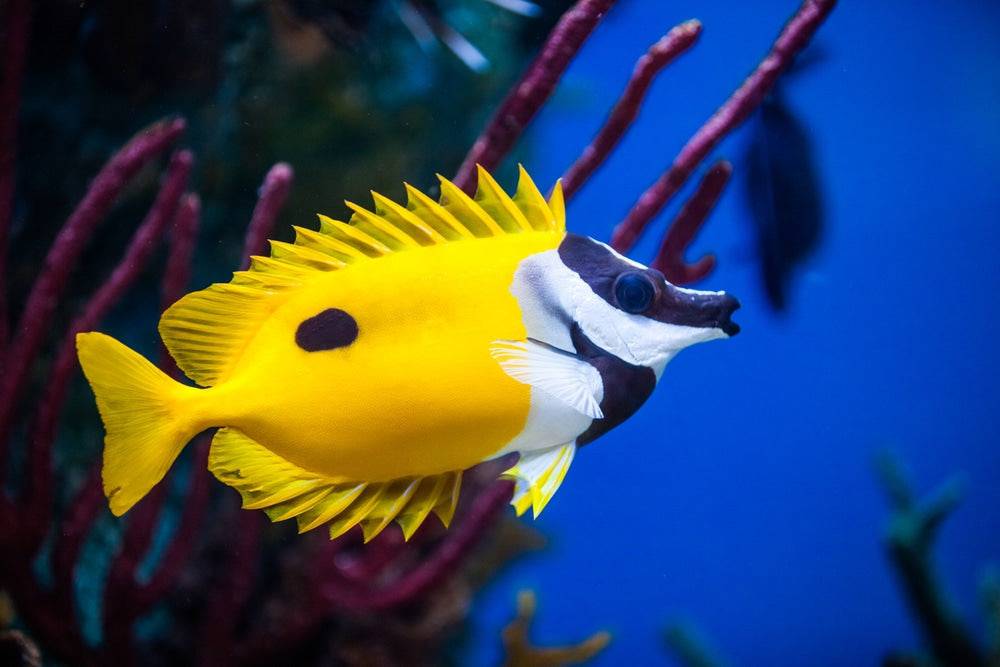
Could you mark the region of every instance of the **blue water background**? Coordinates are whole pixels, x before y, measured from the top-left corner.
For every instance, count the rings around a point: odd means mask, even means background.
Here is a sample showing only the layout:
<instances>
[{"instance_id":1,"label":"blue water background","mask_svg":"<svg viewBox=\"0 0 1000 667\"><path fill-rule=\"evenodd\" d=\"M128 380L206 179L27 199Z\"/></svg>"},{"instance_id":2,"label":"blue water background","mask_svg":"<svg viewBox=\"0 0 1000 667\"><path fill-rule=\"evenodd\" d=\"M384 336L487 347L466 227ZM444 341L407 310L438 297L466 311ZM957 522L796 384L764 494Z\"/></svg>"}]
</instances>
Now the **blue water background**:
<instances>
[{"instance_id":1,"label":"blue water background","mask_svg":"<svg viewBox=\"0 0 1000 667\"><path fill-rule=\"evenodd\" d=\"M786 98L812 132L826 195L828 220L822 248L799 277L788 316L775 318L766 308L751 249L754 237L738 173L692 252L717 251L720 266L700 287L729 290L743 300L740 337L685 351L669 366L656 393L636 417L579 454L560 491L535 525L551 538L548 549L513 566L476 599L474 639L465 658L472 664L497 664L500 629L512 613L517 589L534 588L540 600L534 638L547 644L572 641L602 627L613 631L613 644L596 664L672 664L661 637L664 626L678 617L695 621L736 665L875 665L891 648L914 648L919 640L880 544L888 511L871 466L876 451L891 446L907 461L918 489L928 491L952 472L965 471L968 496L942 530L935 556L965 621L983 630L976 588L984 564L1000 560L1000 464L996 428L1000 411L997 344L1000 230L1000 3L924 2L842 2L818 36L827 58L789 85ZM640 119L616 155L568 208L571 229L605 239L635 198L760 58L797 2L644 2L624 0L593 36L531 132L535 180L551 184L594 133L641 52L675 23L697 16L706 26L699 44L657 80ZM714 152L739 164L747 135L736 132ZM633 256L648 262L667 217L663 217Z\"/></svg>"}]
</instances>

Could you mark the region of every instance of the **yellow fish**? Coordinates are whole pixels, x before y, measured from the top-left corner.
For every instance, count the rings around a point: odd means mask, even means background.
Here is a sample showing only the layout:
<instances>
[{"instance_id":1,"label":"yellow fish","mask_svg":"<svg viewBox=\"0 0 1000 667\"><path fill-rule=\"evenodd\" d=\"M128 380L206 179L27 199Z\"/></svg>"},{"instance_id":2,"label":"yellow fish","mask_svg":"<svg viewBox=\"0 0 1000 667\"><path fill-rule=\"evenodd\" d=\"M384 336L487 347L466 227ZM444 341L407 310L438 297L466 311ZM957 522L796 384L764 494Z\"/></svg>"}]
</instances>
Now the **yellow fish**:
<instances>
[{"instance_id":1,"label":"yellow fish","mask_svg":"<svg viewBox=\"0 0 1000 667\"><path fill-rule=\"evenodd\" d=\"M273 521L296 518L300 532L326 524L333 539L360 523L367 541L395 520L408 539L431 512L448 525L455 508L463 469L514 451L521 457L506 474L517 481L512 503L520 515L530 506L537 515L557 490L578 448L625 420L648 398L668 361L684 346L737 333L730 316L739 303L727 294L676 288L659 272L627 259L600 242L566 232L560 184L546 201L522 167L517 193L510 198L482 168L474 199L442 177L439 202L408 186L405 207L373 192L374 211L347 202L354 215L347 223L320 216L320 231L296 227L295 243L271 242L271 257L253 257L249 270L236 272L231 281L188 294L163 313L158 331L178 366L199 388L175 382L134 351L102 333L82 333L77 337L78 358L92 387L106 430L102 483L112 511L121 516L161 480L185 444L206 428L219 427L211 444L209 467L216 478L240 491L246 508L263 509Z\"/></svg>"}]
</instances>

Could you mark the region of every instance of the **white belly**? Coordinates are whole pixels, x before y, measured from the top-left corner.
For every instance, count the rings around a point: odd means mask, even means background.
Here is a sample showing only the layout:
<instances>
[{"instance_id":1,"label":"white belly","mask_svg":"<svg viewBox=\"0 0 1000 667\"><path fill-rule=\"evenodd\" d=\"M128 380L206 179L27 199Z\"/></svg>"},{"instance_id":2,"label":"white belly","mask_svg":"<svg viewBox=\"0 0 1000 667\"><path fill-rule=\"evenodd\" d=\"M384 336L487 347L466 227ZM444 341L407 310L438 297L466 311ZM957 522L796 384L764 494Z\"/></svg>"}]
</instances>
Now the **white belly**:
<instances>
[{"instance_id":1,"label":"white belly","mask_svg":"<svg viewBox=\"0 0 1000 667\"><path fill-rule=\"evenodd\" d=\"M526 452L554 447L574 442L577 437L588 429L592 423L592 419L541 389L531 387L531 404L524 429L497 453L498 456L512 452Z\"/></svg>"}]
</instances>

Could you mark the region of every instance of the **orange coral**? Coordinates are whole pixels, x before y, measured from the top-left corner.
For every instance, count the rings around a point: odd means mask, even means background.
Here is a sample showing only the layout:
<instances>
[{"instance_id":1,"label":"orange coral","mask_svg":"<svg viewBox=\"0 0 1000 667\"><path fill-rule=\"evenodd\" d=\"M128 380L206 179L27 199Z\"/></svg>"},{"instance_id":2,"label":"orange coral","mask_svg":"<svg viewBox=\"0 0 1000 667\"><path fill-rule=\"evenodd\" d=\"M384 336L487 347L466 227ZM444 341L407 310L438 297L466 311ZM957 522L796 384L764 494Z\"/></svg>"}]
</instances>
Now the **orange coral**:
<instances>
[{"instance_id":1,"label":"orange coral","mask_svg":"<svg viewBox=\"0 0 1000 667\"><path fill-rule=\"evenodd\" d=\"M576 644L558 647L539 647L531 644L528 634L536 609L536 598L533 591L525 590L518 594L518 613L514 620L503 629L502 637L506 656L503 664L507 667L557 667L585 662L594 657L608 645L611 639L610 633L602 631L593 634L588 638Z\"/></svg>"}]
</instances>

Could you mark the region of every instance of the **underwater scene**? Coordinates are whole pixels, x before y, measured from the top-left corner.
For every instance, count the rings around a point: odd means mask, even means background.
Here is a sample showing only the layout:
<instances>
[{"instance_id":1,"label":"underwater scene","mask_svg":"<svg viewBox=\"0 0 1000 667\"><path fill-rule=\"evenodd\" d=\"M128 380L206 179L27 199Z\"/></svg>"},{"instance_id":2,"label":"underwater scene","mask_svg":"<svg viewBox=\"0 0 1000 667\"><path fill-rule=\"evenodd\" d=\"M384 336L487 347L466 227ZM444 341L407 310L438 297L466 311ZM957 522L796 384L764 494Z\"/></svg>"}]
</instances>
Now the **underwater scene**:
<instances>
[{"instance_id":1,"label":"underwater scene","mask_svg":"<svg viewBox=\"0 0 1000 667\"><path fill-rule=\"evenodd\" d=\"M1000 667L1000 357L994 349L1000 282L1000 4L983 0L891 2L676 0L0 0L0 665L274 665L555 667L565 665Z\"/></svg>"}]
</instances>

